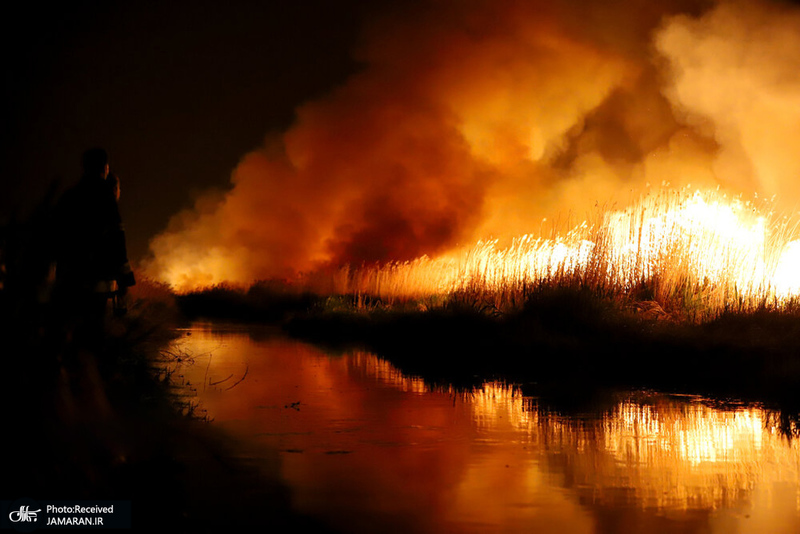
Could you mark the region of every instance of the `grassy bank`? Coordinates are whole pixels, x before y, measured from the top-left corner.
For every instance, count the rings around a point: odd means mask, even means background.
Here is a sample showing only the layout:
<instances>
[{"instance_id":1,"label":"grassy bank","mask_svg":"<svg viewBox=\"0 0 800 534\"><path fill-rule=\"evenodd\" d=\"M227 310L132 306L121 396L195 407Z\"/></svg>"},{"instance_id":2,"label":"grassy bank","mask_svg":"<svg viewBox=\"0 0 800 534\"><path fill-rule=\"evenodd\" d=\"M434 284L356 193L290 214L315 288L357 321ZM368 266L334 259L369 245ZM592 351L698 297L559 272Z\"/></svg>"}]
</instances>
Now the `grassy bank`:
<instances>
[{"instance_id":1,"label":"grassy bank","mask_svg":"<svg viewBox=\"0 0 800 534\"><path fill-rule=\"evenodd\" d=\"M530 390L562 391L566 395L603 387L643 387L675 392L710 394L775 402L797 411L800 391L800 315L796 309L764 309L743 313L728 312L702 324L674 321L656 303L644 301L623 304L618 300L602 296L583 288L543 288L531 293L521 309L512 313L497 313L495 308L458 302L423 311L408 308L395 310L375 307L371 310L320 307L303 316L295 316L285 327L292 335L326 344L365 347L385 356L407 373L418 374L432 381L468 382L476 377L503 377L517 383L534 384Z\"/></svg>"},{"instance_id":2,"label":"grassy bank","mask_svg":"<svg viewBox=\"0 0 800 534\"><path fill-rule=\"evenodd\" d=\"M464 289L446 295L391 300L363 293L316 297L302 292L293 297L284 289L273 298L263 287L257 292L218 287L177 299L184 312L203 309L206 317L221 319L262 318L266 313L252 313L252 309L265 309L293 336L339 349L363 347L386 357L407 373L421 376L433 382L470 384L486 378L501 377L526 385L529 392L571 395L600 388L635 387L767 401L800 413L800 308L793 302L742 309L731 307L702 322L673 300L655 301L651 289L644 285L624 295L564 279L564 284L536 283L498 295L489 291ZM225 306L213 306L223 300Z\"/></svg>"}]
</instances>

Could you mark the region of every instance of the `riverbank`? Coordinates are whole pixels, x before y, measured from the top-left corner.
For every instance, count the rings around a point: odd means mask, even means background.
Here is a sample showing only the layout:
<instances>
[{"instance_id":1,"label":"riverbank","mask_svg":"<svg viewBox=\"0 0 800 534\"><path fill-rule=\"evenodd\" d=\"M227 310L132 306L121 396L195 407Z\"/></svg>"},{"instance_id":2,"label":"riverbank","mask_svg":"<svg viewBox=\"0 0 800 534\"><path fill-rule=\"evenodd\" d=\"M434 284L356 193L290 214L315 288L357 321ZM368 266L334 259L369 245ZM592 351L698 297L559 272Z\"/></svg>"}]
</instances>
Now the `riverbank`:
<instances>
[{"instance_id":1,"label":"riverbank","mask_svg":"<svg viewBox=\"0 0 800 534\"><path fill-rule=\"evenodd\" d=\"M340 348L354 346L369 349L387 358L403 371L436 382L469 383L477 378L501 377L515 383L527 384L531 394L546 393L567 396L578 396L604 387L651 388L665 391L718 396L775 403L794 413L800 412L800 314L795 310L763 310L747 313L728 313L703 324L680 323L663 319L663 315L621 306L616 302L579 289L558 289L542 292L526 302L519 312L495 315L476 308L417 310L388 310L376 308L369 312L318 308L303 315L294 315L284 326L295 337Z\"/></svg>"},{"instance_id":2,"label":"riverbank","mask_svg":"<svg viewBox=\"0 0 800 534\"><path fill-rule=\"evenodd\" d=\"M542 285L530 291L513 309L498 308L468 294L389 303L366 295L318 296L278 284L256 284L247 291L221 286L175 297L174 305L185 317L277 324L292 336L339 350L363 348L385 357L407 374L420 376L432 383L472 386L497 377L523 386L527 394L552 399L559 405L575 405L613 388L642 388L767 403L789 414L800 414L800 311L796 305L724 312L712 320L695 324L683 308L662 308L657 302L602 294L584 287Z\"/></svg>"},{"instance_id":3,"label":"riverbank","mask_svg":"<svg viewBox=\"0 0 800 534\"><path fill-rule=\"evenodd\" d=\"M524 385L536 396L542 392L569 397L603 388L645 388L773 403L800 414L800 308L792 303L779 307L765 305L755 310L730 310L700 324L687 319L691 315L681 307L663 309L657 302L602 294L585 287L543 285L528 291L518 305L504 309L468 294L391 303L364 295L324 297L255 285L247 292L221 286L177 297L177 306L186 317L278 323L292 336L341 350L357 346L378 353L407 373L423 377L432 382L471 385L486 378L500 377Z\"/></svg>"}]
</instances>

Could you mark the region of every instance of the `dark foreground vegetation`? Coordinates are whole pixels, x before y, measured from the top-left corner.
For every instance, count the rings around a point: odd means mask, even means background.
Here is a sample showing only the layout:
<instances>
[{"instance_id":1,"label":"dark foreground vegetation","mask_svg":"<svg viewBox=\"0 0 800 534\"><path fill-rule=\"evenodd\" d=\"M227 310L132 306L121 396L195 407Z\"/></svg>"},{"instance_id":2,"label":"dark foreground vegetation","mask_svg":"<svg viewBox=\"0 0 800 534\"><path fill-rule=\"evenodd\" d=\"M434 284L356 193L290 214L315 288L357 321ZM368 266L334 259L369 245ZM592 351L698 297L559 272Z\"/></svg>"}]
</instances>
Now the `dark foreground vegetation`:
<instances>
[{"instance_id":1,"label":"dark foreground vegetation","mask_svg":"<svg viewBox=\"0 0 800 534\"><path fill-rule=\"evenodd\" d=\"M796 408L800 395L800 314L770 310L744 315L730 314L701 325L675 323L654 318L644 318L641 310L622 309L579 288L556 288L534 292L519 312L493 316L470 307L455 306L422 312L413 311L360 313L320 312L293 318L285 327L292 335L335 345L361 344L385 356L404 370L437 381L469 381L471 377L503 377L513 382L534 385L532 393L538 388L573 397L600 387L639 387L698 394L710 394L776 402Z\"/></svg>"}]
</instances>

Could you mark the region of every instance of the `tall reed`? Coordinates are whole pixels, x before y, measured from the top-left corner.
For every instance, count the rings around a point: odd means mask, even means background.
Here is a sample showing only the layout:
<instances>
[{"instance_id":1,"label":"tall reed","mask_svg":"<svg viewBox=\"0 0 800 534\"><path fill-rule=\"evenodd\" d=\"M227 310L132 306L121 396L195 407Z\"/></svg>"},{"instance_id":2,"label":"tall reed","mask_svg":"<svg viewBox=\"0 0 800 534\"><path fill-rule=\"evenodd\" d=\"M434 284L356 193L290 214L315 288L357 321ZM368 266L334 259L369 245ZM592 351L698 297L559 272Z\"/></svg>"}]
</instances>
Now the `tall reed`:
<instances>
[{"instance_id":1,"label":"tall reed","mask_svg":"<svg viewBox=\"0 0 800 534\"><path fill-rule=\"evenodd\" d=\"M800 242L793 241L797 221L777 217L768 209L721 193L683 190L658 192L644 197L627 209L596 214L596 223L585 222L549 238L532 235L517 237L506 247L498 247L498 240L486 240L437 258L422 257L412 261L342 269L334 276L333 293L370 295L391 305L438 296L446 296L438 302L457 300L500 311L516 310L535 288L569 286L586 288L620 300L653 300L674 315L697 322L712 318L727 310L750 311L766 307L779 307L793 300L800 291Z\"/></svg>"}]
</instances>

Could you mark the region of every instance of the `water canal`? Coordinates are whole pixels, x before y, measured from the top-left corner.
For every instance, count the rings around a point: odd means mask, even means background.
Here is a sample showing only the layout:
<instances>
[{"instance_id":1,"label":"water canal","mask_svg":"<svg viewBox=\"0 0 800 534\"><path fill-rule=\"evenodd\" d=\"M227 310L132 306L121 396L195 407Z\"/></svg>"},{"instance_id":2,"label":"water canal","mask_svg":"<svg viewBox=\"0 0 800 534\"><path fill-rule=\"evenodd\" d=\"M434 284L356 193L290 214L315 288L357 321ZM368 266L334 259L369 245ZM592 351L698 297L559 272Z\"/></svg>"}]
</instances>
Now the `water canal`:
<instances>
[{"instance_id":1,"label":"water canal","mask_svg":"<svg viewBox=\"0 0 800 534\"><path fill-rule=\"evenodd\" d=\"M648 392L620 392L597 408L576 413L559 411L505 383L488 382L470 391L429 387L423 380L403 374L386 361L366 352L332 354L314 346L289 339L272 330L198 324L183 332L172 349L192 356L174 369L173 379L190 385L195 404L219 427L235 439L237 454L256 464L271 462L281 483L288 487L294 512L314 517L341 532L399 532L674 533L800 533L800 443L780 431L780 413L755 405L722 403L703 398Z\"/></svg>"}]
</instances>

